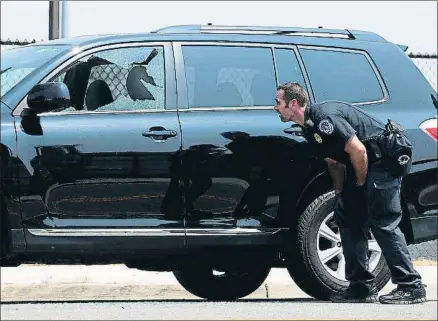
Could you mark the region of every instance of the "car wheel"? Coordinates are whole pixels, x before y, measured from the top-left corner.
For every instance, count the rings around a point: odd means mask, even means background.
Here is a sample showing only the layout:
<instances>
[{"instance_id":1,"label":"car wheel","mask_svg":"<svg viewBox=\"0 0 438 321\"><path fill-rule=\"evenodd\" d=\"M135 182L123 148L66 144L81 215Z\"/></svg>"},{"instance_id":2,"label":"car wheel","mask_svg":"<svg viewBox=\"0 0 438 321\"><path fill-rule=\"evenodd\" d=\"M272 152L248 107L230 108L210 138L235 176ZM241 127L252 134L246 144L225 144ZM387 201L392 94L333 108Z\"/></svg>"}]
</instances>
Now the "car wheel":
<instances>
[{"instance_id":1,"label":"car wheel","mask_svg":"<svg viewBox=\"0 0 438 321\"><path fill-rule=\"evenodd\" d=\"M0 265L1 265L5 262L8 246L8 228L6 214L5 209L3 204L1 204L0 219Z\"/></svg>"},{"instance_id":2,"label":"car wheel","mask_svg":"<svg viewBox=\"0 0 438 321\"><path fill-rule=\"evenodd\" d=\"M194 295L208 300L221 301L230 301L242 298L252 293L260 287L266 279L271 269L267 267L257 267L253 269L245 271L235 271L217 272L210 268L196 268L179 271L175 271L174 274L178 282L189 292Z\"/></svg>"},{"instance_id":3,"label":"car wheel","mask_svg":"<svg viewBox=\"0 0 438 321\"><path fill-rule=\"evenodd\" d=\"M322 300L328 300L332 294L338 293L346 289L349 283L345 278L345 263L339 229L334 219L333 209L335 198L334 191L323 195L314 200L306 209L298 219L296 227L292 229L292 235L291 244L286 244L285 259L287 268L289 273L299 287L310 296ZM376 285L379 291L390 281L390 272L379 246L371 233L369 233L369 269L376 277Z\"/></svg>"}]
</instances>

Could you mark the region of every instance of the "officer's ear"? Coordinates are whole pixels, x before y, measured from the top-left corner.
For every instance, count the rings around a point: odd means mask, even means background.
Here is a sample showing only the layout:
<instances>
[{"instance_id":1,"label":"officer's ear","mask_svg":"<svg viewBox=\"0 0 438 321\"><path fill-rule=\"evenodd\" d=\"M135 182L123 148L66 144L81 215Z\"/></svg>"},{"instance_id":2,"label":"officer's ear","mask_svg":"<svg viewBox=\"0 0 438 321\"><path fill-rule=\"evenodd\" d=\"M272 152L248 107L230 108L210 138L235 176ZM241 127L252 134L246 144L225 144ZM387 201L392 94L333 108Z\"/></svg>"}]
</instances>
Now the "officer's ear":
<instances>
[{"instance_id":1,"label":"officer's ear","mask_svg":"<svg viewBox=\"0 0 438 321\"><path fill-rule=\"evenodd\" d=\"M291 99L288 104L287 107L291 109L295 106L299 105L298 104L297 100L295 99Z\"/></svg>"}]
</instances>

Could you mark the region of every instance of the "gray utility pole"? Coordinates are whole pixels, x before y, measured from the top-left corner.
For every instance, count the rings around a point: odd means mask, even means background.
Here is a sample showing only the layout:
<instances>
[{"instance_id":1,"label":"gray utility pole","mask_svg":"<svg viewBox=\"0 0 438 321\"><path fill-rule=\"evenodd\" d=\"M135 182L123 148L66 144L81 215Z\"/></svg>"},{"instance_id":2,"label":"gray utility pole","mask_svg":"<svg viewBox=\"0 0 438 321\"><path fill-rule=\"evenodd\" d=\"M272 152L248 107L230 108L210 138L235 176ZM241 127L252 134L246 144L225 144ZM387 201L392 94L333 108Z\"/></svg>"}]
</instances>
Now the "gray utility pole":
<instances>
[{"instance_id":1,"label":"gray utility pole","mask_svg":"<svg viewBox=\"0 0 438 321\"><path fill-rule=\"evenodd\" d=\"M58 39L60 38L60 1L55 0L51 0L50 2L49 0L49 40Z\"/></svg>"}]
</instances>

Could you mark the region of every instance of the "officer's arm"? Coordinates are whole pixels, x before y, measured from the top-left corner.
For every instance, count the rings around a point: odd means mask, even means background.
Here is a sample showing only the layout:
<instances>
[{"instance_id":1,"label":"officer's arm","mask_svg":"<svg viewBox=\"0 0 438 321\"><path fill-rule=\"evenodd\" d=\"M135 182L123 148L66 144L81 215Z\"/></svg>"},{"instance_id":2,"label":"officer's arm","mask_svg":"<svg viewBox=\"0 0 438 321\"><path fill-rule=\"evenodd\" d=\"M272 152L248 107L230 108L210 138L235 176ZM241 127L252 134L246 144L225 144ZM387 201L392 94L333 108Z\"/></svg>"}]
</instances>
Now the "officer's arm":
<instances>
[{"instance_id":1,"label":"officer's arm","mask_svg":"<svg viewBox=\"0 0 438 321\"><path fill-rule=\"evenodd\" d=\"M359 140L355 134L346 142L344 150L348 153L351 161L356 173L357 184L362 186L365 182L367 174L368 163L366 147Z\"/></svg>"},{"instance_id":2,"label":"officer's arm","mask_svg":"<svg viewBox=\"0 0 438 321\"><path fill-rule=\"evenodd\" d=\"M356 173L357 185L364 185L367 173L367 155L365 146L360 142L356 135L356 131L348 121L340 114L333 114L329 113L321 120L320 120L316 128L321 134L338 146L343 146L345 152L349 154L349 157Z\"/></svg>"}]
</instances>

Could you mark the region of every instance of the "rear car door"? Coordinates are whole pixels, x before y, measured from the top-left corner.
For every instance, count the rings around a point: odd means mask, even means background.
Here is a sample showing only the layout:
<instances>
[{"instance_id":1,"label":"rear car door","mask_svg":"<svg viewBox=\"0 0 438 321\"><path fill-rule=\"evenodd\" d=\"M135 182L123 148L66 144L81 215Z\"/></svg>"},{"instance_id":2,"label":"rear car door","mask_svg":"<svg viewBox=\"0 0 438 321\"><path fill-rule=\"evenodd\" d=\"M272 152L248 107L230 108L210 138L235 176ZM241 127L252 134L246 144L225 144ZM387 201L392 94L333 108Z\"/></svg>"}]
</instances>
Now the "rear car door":
<instances>
[{"instance_id":1,"label":"rear car door","mask_svg":"<svg viewBox=\"0 0 438 321\"><path fill-rule=\"evenodd\" d=\"M277 233L288 215L281 215L282 202L293 198L293 193L298 194L303 188L302 183L312 175L311 171L299 172L300 165L291 166L291 162L306 164L306 169L312 160L301 153L305 140L301 137L293 136L283 131L291 126L281 122L273 107L278 79L296 81L306 86L293 46L278 48L265 44L229 43L174 43L175 60L177 73L179 117L183 134L182 141L182 168L186 211L187 247L199 246L265 243L276 239L271 236ZM286 63L282 68L282 74L277 77L277 65ZM281 197L286 192L291 197ZM293 176L293 184L289 184Z\"/></svg>"},{"instance_id":2,"label":"rear car door","mask_svg":"<svg viewBox=\"0 0 438 321\"><path fill-rule=\"evenodd\" d=\"M28 124L20 114L22 107L14 111L17 128L17 151L22 162L20 169L22 217L29 251L42 251L63 250L83 253L92 252L96 249L101 254L123 250L127 253L142 253L148 249L181 249L184 245L184 230L179 185L175 180L174 169L179 160L179 154L181 145L180 130L176 109L174 68L172 48L168 43L133 43L111 45L95 48L81 53L55 70L46 80L66 82L71 94L71 105L68 109L40 114L39 123ZM35 134L32 129L35 125L42 130L42 134Z\"/></svg>"}]
</instances>

